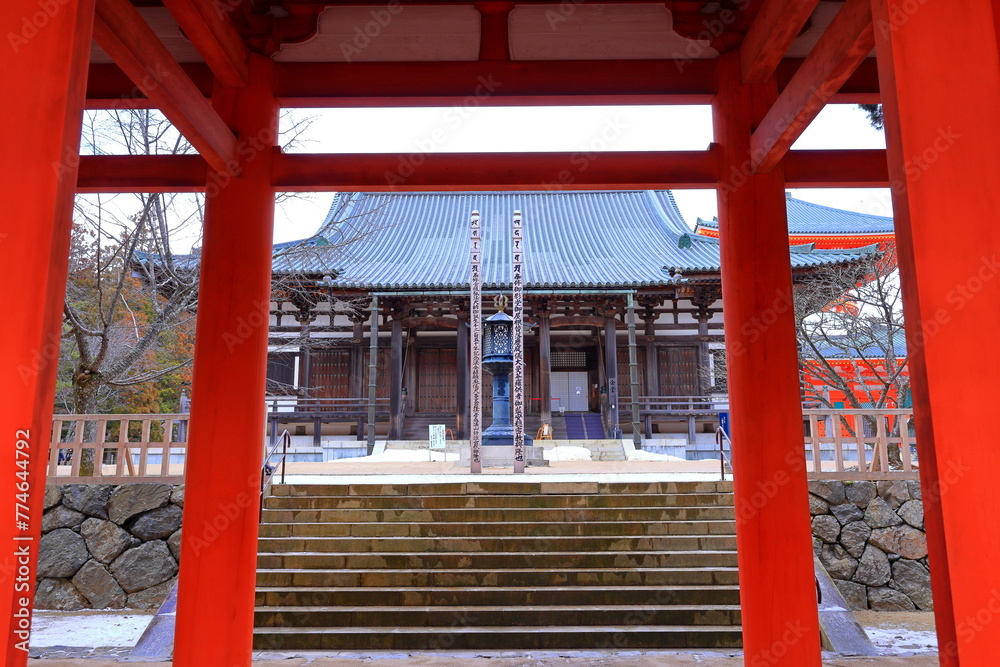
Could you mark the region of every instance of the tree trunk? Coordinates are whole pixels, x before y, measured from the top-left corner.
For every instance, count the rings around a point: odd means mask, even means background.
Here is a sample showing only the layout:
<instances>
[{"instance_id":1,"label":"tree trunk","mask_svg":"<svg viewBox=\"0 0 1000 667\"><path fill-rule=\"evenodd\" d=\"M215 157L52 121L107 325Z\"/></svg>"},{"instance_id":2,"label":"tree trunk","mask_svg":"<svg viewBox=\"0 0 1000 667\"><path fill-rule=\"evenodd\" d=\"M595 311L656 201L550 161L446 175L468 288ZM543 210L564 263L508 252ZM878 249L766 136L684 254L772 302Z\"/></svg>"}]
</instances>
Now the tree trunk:
<instances>
[{"instance_id":1,"label":"tree trunk","mask_svg":"<svg viewBox=\"0 0 1000 667\"><path fill-rule=\"evenodd\" d=\"M74 413L79 414L95 414L98 410L98 393L103 381L101 375L86 369L78 369L73 378L73 391ZM80 453L80 476L93 476L95 467L95 448L83 449ZM83 443L95 443L97 439L97 423L93 421L86 421L84 426Z\"/></svg>"}]
</instances>

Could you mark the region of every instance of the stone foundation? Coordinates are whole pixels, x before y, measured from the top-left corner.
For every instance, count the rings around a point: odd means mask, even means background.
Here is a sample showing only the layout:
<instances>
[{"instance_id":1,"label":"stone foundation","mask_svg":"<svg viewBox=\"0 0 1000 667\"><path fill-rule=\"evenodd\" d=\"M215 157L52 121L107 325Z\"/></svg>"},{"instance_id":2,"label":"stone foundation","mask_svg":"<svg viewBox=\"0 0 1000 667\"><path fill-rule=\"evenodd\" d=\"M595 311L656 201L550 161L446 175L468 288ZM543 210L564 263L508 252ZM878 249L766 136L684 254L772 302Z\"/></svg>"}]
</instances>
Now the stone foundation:
<instances>
[{"instance_id":1,"label":"stone foundation","mask_svg":"<svg viewBox=\"0 0 1000 667\"><path fill-rule=\"evenodd\" d=\"M920 483L916 481L857 481L853 482L813 481L808 484L814 550L848 603L854 610L905 611L933 609Z\"/></svg>"},{"instance_id":2,"label":"stone foundation","mask_svg":"<svg viewBox=\"0 0 1000 667\"><path fill-rule=\"evenodd\" d=\"M39 609L69 610L92 609L157 609L175 583L178 570L184 486L152 483L116 485L103 484L50 486L46 488L39 555L38 576L35 605Z\"/></svg>"}]
</instances>

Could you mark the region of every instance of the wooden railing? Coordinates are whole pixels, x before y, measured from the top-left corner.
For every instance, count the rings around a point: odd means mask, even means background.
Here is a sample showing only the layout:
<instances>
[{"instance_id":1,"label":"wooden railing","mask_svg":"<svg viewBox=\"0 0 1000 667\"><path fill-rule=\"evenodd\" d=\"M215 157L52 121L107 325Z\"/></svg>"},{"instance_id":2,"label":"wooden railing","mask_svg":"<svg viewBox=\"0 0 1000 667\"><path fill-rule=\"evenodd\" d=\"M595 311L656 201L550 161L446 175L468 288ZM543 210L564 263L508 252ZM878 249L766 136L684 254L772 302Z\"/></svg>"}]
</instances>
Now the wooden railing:
<instances>
[{"instance_id":1,"label":"wooden railing","mask_svg":"<svg viewBox=\"0 0 1000 667\"><path fill-rule=\"evenodd\" d=\"M916 442L912 432L913 409L865 409L855 410L841 409L805 409L803 413L807 452L811 455L807 464L808 478L813 479L863 480L918 479L917 461L912 448ZM899 451L899 465L891 466L889 453L893 447Z\"/></svg>"},{"instance_id":2,"label":"wooden railing","mask_svg":"<svg viewBox=\"0 0 1000 667\"><path fill-rule=\"evenodd\" d=\"M48 464L49 483L69 484L80 483L120 483L144 481L183 482L187 444L187 414L99 414L95 415L54 415ZM93 475L81 475L81 469L85 451L93 461Z\"/></svg>"}]
</instances>

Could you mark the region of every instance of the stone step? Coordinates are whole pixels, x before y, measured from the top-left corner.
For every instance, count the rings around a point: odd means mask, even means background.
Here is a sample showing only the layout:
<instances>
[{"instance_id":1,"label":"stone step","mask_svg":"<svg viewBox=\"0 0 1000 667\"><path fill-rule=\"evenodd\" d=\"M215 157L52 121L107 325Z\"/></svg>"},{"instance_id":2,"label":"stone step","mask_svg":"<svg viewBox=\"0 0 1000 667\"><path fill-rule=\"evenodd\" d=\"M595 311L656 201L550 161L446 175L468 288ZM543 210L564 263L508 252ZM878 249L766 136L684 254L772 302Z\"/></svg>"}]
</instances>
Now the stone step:
<instances>
[{"instance_id":1,"label":"stone step","mask_svg":"<svg viewBox=\"0 0 1000 667\"><path fill-rule=\"evenodd\" d=\"M261 556L295 553L331 554L344 551L348 555L364 552L374 552L378 555L403 552L407 555L423 554L437 558L450 553L458 557L466 556L471 553L521 555L529 558L542 552L553 552L554 556L564 559L568 556L597 552L615 556L636 552L657 553L703 551L736 551L736 536L683 536L517 536L491 537L354 537L280 538L263 538L258 541ZM386 567L395 567L387 561Z\"/></svg>"},{"instance_id":2,"label":"stone step","mask_svg":"<svg viewBox=\"0 0 1000 667\"><path fill-rule=\"evenodd\" d=\"M438 522L468 523L473 522L580 522L603 521L671 521L735 520L734 507L639 507L617 508L481 508L376 510L372 509L297 509L278 510L265 509L262 515L262 523L328 522L351 523L392 522L421 523Z\"/></svg>"},{"instance_id":3,"label":"stone step","mask_svg":"<svg viewBox=\"0 0 1000 667\"><path fill-rule=\"evenodd\" d=\"M481 587L381 587L377 588L355 587L333 588L322 583L311 585L258 585L255 603L259 606L439 606L474 606L489 605L511 607L527 607L533 605L585 606L624 605L636 608L649 604L739 605L739 590L737 584L666 586L621 586L610 588L595 586L503 587L499 586ZM311 571L304 574L321 579L323 574Z\"/></svg>"},{"instance_id":4,"label":"stone step","mask_svg":"<svg viewBox=\"0 0 1000 667\"><path fill-rule=\"evenodd\" d=\"M282 606L258 607L255 612L255 626L260 627L373 627L400 626L405 627L498 625L518 627L561 625L565 626L608 625L740 625L739 605L666 605L650 604L641 606L625 605L508 607L504 606L439 606L431 607L397 606L380 607L366 606L340 607L318 606Z\"/></svg>"},{"instance_id":5,"label":"stone step","mask_svg":"<svg viewBox=\"0 0 1000 667\"><path fill-rule=\"evenodd\" d=\"M402 570L324 568L318 561L304 561L305 567L297 568L287 564L281 569L259 568L257 575L257 585L267 587L305 586L360 587L477 587L620 586L678 586L735 585L739 582L735 556L731 556L731 565L714 564L703 567L692 565L637 569L604 568L534 569L528 568L504 570L500 569L479 570L473 569L424 569Z\"/></svg>"},{"instance_id":6,"label":"stone step","mask_svg":"<svg viewBox=\"0 0 1000 667\"><path fill-rule=\"evenodd\" d=\"M606 495L647 494L653 495L683 493L733 493L733 481L623 482L608 483L594 482L501 482L477 481L472 482L401 484L275 484L272 488L272 496L405 496L438 495L491 495L599 494Z\"/></svg>"},{"instance_id":7,"label":"stone step","mask_svg":"<svg viewBox=\"0 0 1000 667\"><path fill-rule=\"evenodd\" d=\"M732 494L708 493L685 493L681 494L637 494L612 496L595 494L558 494L527 496L519 495L497 496L473 495L391 496L273 496L266 499L265 509L457 509L525 508L544 509L578 508L681 507L733 506Z\"/></svg>"},{"instance_id":8,"label":"stone step","mask_svg":"<svg viewBox=\"0 0 1000 667\"><path fill-rule=\"evenodd\" d=\"M640 626L567 626L533 627L484 626L464 627L457 624L440 627L387 627L257 628L254 632L254 648L258 650L356 650L506 650L513 648L542 650L551 649L631 649L736 648L741 645L741 630L739 626L644 625Z\"/></svg>"},{"instance_id":9,"label":"stone step","mask_svg":"<svg viewBox=\"0 0 1000 667\"><path fill-rule=\"evenodd\" d=\"M404 537L485 537L530 536L683 535L735 535L735 523L731 520L693 521L595 521L584 523L523 522L423 523L267 523L260 525L260 538L297 537Z\"/></svg>"}]
</instances>

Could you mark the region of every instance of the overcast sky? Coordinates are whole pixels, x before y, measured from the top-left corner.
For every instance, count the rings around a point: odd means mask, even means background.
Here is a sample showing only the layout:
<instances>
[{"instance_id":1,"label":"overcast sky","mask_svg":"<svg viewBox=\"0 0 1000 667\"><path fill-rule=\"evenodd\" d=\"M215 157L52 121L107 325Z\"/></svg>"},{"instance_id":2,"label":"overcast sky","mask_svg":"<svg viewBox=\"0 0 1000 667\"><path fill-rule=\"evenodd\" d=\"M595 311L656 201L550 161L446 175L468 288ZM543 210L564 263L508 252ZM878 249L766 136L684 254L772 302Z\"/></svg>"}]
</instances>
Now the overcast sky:
<instances>
[{"instance_id":1,"label":"overcast sky","mask_svg":"<svg viewBox=\"0 0 1000 667\"><path fill-rule=\"evenodd\" d=\"M618 107L499 107L471 108L457 107L390 109L381 108L301 110L315 118L302 151L321 153L381 153L583 151L703 150L712 140L711 110L706 106L626 106ZM871 127L864 112L853 105L828 105L792 149L828 149L885 148L883 133ZM332 193L319 193L287 202L278 209L274 240L283 241L306 237L315 232L331 203ZM801 189L792 191L797 198L833 207L879 215L891 215L888 189ZM674 192L684 218L692 225L697 217L710 218L717 215L716 195L713 190L678 190Z\"/></svg>"}]
</instances>

